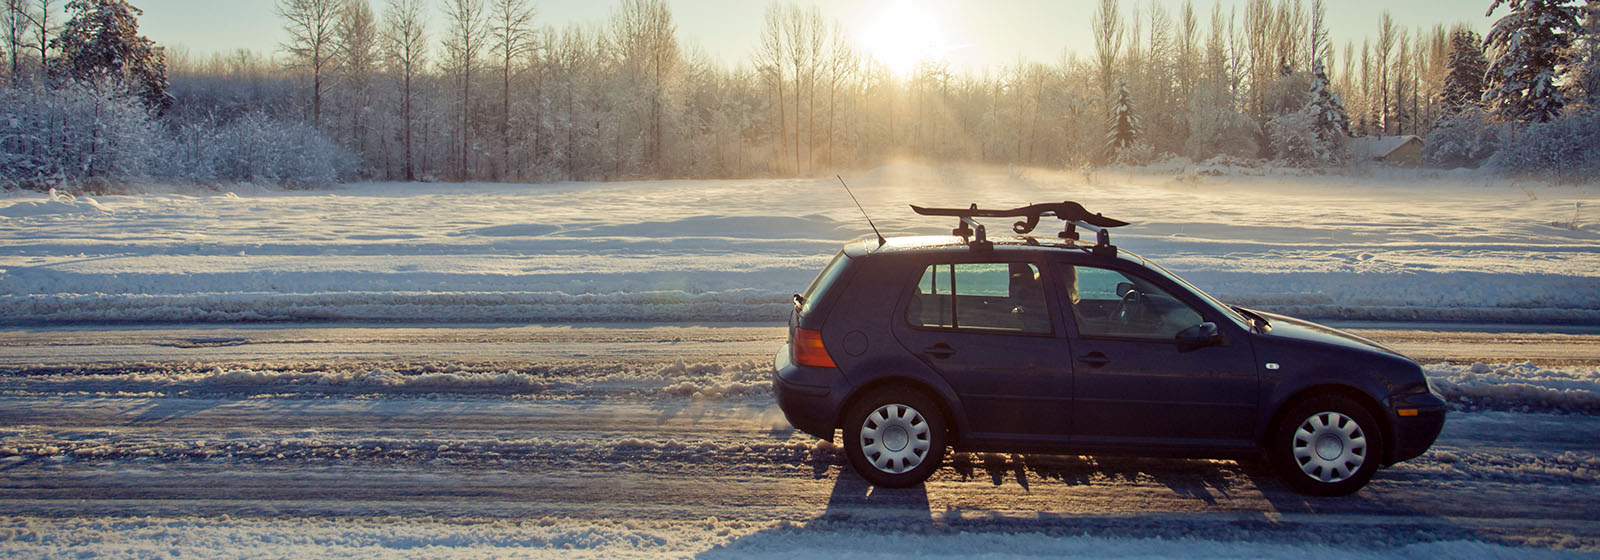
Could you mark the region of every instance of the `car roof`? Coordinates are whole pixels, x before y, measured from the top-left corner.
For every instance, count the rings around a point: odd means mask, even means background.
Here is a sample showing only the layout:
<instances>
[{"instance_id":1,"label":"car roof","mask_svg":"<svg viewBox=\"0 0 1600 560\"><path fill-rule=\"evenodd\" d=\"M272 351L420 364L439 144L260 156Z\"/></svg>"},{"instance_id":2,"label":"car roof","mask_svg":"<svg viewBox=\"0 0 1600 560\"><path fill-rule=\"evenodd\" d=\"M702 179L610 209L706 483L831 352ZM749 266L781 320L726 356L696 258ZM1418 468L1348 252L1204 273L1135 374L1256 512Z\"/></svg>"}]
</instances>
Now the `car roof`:
<instances>
[{"instance_id":1,"label":"car roof","mask_svg":"<svg viewBox=\"0 0 1600 560\"><path fill-rule=\"evenodd\" d=\"M979 248L956 236L908 236L886 238L885 243L879 245L876 238L866 237L847 243L844 248L845 255L855 258L880 255L929 254L966 254L974 251L1019 252L1031 253L1036 252L1078 254L1086 254L1094 245L1073 242L1062 239L1041 239L1029 236L995 236L988 239L992 247ZM1124 251L1117 251L1117 257L1143 265L1145 260L1137 255Z\"/></svg>"}]
</instances>

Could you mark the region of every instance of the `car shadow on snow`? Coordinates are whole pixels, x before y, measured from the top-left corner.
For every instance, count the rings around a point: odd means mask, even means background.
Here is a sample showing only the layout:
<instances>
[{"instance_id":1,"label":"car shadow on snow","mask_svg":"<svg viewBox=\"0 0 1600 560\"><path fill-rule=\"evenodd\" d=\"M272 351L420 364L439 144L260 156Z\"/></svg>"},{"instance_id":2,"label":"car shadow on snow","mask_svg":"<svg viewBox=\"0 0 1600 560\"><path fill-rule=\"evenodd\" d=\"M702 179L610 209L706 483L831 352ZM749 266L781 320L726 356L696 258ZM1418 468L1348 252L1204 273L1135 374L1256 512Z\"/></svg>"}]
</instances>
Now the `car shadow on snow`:
<instances>
[{"instance_id":1,"label":"car shadow on snow","mask_svg":"<svg viewBox=\"0 0 1600 560\"><path fill-rule=\"evenodd\" d=\"M782 556L794 556L797 551L823 558L843 554L858 555L885 555L894 552L886 549L859 548L859 543L844 542L835 537L841 532L889 534L926 534L937 531L929 503L926 487L922 484L896 489L874 487L847 466L841 466L822 515L800 524L782 522L776 527L755 533L697 555L704 559L744 558L754 555L777 553Z\"/></svg>"},{"instance_id":2,"label":"car shadow on snow","mask_svg":"<svg viewBox=\"0 0 1600 560\"><path fill-rule=\"evenodd\" d=\"M1425 542L1473 541L1512 546L1527 545L1515 537L1464 525L1425 505L1408 503L1408 493L1385 487L1381 472L1374 485L1347 497L1323 498L1298 495L1259 462L1114 457L954 453L947 461L955 477L955 493L984 492L969 482L996 488L1014 483L1030 494L1050 485L1101 487L1117 496L1105 502L1104 491L1084 494L1082 504L1062 503L1061 510L1030 513L948 505L938 512L931 511L929 491L924 485L903 489L877 489L842 464L823 513L803 523L784 522L705 552L701 558L733 558L805 550L826 558L831 553L863 554L859 542L878 542L872 550L892 552L898 547L938 546L942 542L954 544L966 536L987 534L1008 537L1028 533L1068 539L1083 538L1107 539L1114 549L1124 545L1135 551L1137 539L1186 539L1277 544L1299 547L1312 545L1369 553ZM1147 512L1126 511L1128 504L1153 496ZM1162 487L1178 497L1176 503L1160 498ZM940 470L933 479L951 481L951 471ZM940 482L935 488L952 491L952 486ZM1097 512L1097 502L1113 511Z\"/></svg>"},{"instance_id":3,"label":"car shadow on snow","mask_svg":"<svg viewBox=\"0 0 1600 560\"><path fill-rule=\"evenodd\" d=\"M1035 480L1062 483L1071 486L1090 486L1098 484L1123 484L1151 481L1166 487L1182 497L1202 501L1211 506L1227 500L1237 493L1241 471L1247 467L1230 462L1127 457L1071 456L988 453L955 453L948 464L963 481L987 478L992 485L998 487L1012 481L1028 492Z\"/></svg>"}]
</instances>

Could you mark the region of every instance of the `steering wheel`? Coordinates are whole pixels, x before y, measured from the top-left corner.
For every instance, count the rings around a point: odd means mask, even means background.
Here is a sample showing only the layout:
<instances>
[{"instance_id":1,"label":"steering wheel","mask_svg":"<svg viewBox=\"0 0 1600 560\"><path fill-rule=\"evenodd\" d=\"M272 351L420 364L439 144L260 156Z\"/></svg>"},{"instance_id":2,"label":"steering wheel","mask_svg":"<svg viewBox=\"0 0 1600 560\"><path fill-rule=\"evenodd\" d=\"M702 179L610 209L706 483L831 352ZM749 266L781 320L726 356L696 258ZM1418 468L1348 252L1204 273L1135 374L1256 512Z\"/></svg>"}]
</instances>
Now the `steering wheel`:
<instances>
[{"instance_id":1,"label":"steering wheel","mask_svg":"<svg viewBox=\"0 0 1600 560\"><path fill-rule=\"evenodd\" d=\"M1131 323L1140 322L1143 318L1145 308L1141 301L1143 297L1142 293L1136 289L1131 289L1122 297L1114 317L1118 326L1124 328L1128 327Z\"/></svg>"}]
</instances>

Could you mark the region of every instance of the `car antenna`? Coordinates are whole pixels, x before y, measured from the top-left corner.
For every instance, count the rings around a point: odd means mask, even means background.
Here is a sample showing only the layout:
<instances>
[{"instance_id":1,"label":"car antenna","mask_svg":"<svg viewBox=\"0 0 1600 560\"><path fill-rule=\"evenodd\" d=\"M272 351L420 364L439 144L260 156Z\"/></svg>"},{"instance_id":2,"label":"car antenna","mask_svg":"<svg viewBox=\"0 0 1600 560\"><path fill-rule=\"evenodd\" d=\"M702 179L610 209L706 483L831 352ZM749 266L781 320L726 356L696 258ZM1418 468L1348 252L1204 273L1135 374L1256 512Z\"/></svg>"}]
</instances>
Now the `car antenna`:
<instances>
[{"instance_id":1,"label":"car antenna","mask_svg":"<svg viewBox=\"0 0 1600 560\"><path fill-rule=\"evenodd\" d=\"M865 217L877 238L878 246L881 247L886 244L886 240L876 228L869 216L849 188L847 183L842 178L842 176L836 175L836 177L842 184L849 195L858 207Z\"/></svg>"}]
</instances>

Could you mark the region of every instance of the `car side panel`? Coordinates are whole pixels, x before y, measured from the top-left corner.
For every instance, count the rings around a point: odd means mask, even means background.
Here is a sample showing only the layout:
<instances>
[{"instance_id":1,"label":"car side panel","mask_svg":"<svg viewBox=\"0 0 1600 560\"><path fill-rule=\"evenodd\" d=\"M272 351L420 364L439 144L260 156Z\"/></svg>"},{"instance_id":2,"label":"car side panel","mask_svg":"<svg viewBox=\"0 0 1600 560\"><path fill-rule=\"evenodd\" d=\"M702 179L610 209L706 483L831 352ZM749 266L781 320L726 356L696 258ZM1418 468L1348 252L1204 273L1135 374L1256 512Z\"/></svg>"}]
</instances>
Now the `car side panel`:
<instances>
[{"instance_id":1,"label":"car side panel","mask_svg":"<svg viewBox=\"0 0 1600 560\"><path fill-rule=\"evenodd\" d=\"M920 273L920 269L910 270L916 264L903 258L887 257L862 258L853 269L851 279L834 305L822 327L824 343L844 376L849 394L839 396L839 414L847 401L862 389L881 382L890 381L921 386L946 403L951 411L961 411L961 401L946 381L924 364L905 352L894 336L889 322L896 314L900 287L911 281L911 275ZM958 433L965 433L968 425L964 415L956 413L946 420Z\"/></svg>"}]
</instances>

